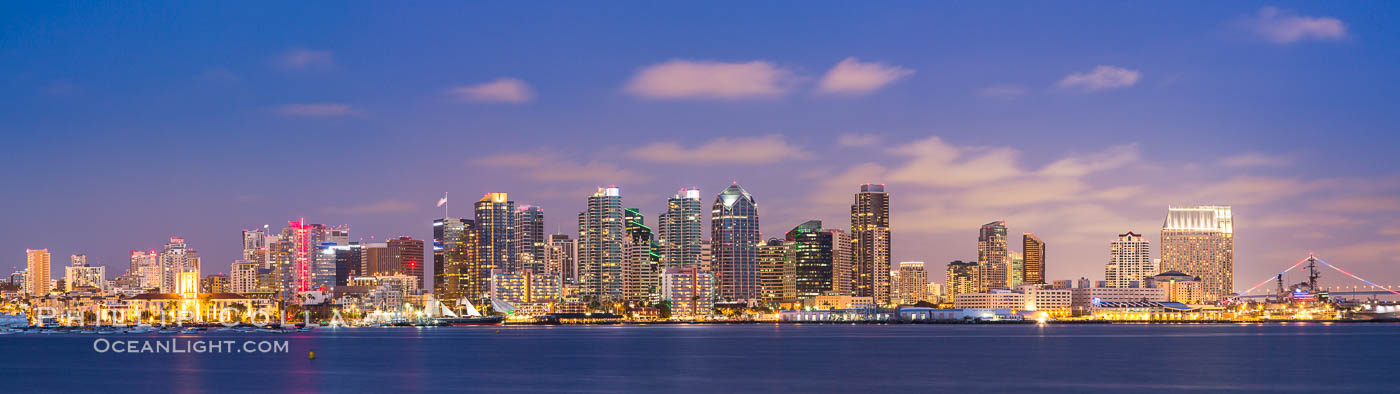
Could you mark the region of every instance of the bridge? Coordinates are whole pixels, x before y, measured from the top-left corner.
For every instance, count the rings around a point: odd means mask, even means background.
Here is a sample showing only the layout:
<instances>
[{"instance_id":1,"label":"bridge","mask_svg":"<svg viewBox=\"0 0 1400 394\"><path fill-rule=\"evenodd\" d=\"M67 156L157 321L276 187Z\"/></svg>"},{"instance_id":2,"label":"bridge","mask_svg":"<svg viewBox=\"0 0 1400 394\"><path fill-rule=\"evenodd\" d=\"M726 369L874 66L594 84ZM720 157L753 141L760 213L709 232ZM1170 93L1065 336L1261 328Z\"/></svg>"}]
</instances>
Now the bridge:
<instances>
[{"instance_id":1,"label":"bridge","mask_svg":"<svg viewBox=\"0 0 1400 394\"><path fill-rule=\"evenodd\" d=\"M1366 284L1362 286L1342 286L1336 291L1329 291L1329 295L1393 295L1400 296L1400 292L1386 286L1382 286L1346 271L1319 258L1310 252L1308 257L1298 262L1281 272L1262 281L1244 292L1238 294L1230 299L1264 299L1278 296L1278 294L1250 294L1272 281L1278 282L1279 292L1283 291L1283 275L1307 262L1308 280L1307 284L1310 291L1316 293L1318 289L1317 280L1319 276L1316 264L1320 263L1324 266L1332 269L1360 282Z\"/></svg>"}]
</instances>

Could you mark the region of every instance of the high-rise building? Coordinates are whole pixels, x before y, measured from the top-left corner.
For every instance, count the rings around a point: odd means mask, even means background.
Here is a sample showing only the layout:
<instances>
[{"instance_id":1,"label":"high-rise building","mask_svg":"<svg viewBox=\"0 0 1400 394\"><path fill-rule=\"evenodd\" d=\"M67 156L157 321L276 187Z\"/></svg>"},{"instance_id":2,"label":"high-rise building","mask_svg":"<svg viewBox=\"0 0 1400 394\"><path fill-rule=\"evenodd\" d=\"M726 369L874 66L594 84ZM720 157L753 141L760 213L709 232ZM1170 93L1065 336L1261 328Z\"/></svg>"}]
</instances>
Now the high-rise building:
<instances>
[{"instance_id":1,"label":"high-rise building","mask_svg":"<svg viewBox=\"0 0 1400 394\"><path fill-rule=\"evenodd\" d=\"M416 240L406 235L398 238L387 240L386 245L389 256L389 265L396 268L392 269L395 274L407 275L417 279L418 285L422 286L424 278L424 270L423 265L425 244L423 240Z\"/></svg>"},{"instance_id":2,"label":"high-rise building","mask_svg":"<svg viewBox=\"0 0 1400 394\"><path fill-rule=\"evenodd\" d=\"M337 245L332 248L334 260L334 286L347 286L350 282L350 278L359 275L358 271L363 259L361 245L357 242L350 242L345 245Z\"/></svg>"},{"instance_id":3,"label":"high-rise building","mask_svg":"<svg viewBox=\"0 0 1400 394\"><path fill-rule=\"evenodd\" d=\"M199 258L196 251L188 247L183 237L171 237L158 256L161 276L161 293L175 293L181 273L192 272L196 274L196 281L200 271Z\"/></svg>"},{"instance_id":4,"label":"high-rise building","mask_svg":"<svg viewBox=\"0 0 1400 394\"><path fill-rule=\"evenodd\" d=\"M840 243L838 232L822 229L822 222L818 220L810 220L797 226L785 234L785 240L791 254L794 276L794 285L795 297L799 300L805 300L833 293L841 293L842 272L836 250Z\"/></svg>"},{"instance_id":5,"label":"high-rise building","mask_svg":"<svg viewBox=\"0 0 1400 394\"><path fill-rule=\"evenodd\" d=\"M860 297L873 297L877 304L890 304L891 241L889 213L889 196L883 184L863 184L855 195L855 200L851 208L851 228L853 267L855 271L852 295Z\"/></svg>"},{"instance_id":6,"label":"high-rise building","mask_svg":"<svg viewBox=\"0 0 1400 394\"><path fill-rule=\"evenodd\" d=\"M1117 239L1110 244L1110 262L1106 265L1105 276L1106 287L1123 288L1138 288L1145 287L1145 278L1156 275L1150 252L1150 242L1141 236L1130 231L1124 234L1120 234Z\"/></svg>"},{"instance_id":7,"label":"high-rise building","mask_svg":"<svg viewBox=\"0 0 1400 394\"><path fill-rule=\"evenodd\" d=\"M596 300L620 300L623 295L623 285L622 268L626 239L622 198L619 188L613 186L605 188L600 187L588 199L587 209L579 214L579 236L576 259L580 296Z\"/></svg>"},{"instance_id":8,"label":"high-rise building","mask_svg":"<svg viewBox=\"0 0 1400 394\"><path fill-rule=\"evenodd\" d=\"M160 288L163 281L163 270L160 265L157 252L132 250L130 253L130 273L139 279L137 281L137 286L141 288Z\"/></svg>"},{"instance_id":9,"label":"high-rise building","mask_svg":"<svg viewBox=\"0 0 1400 394\"><path fill-rule=\"evenodd\" d=\"M670 302L672 317L689 317L709 315L713 308L715 295L713 285L715 281L712 274L703 271L696 267L690 266L686 267L672 268L667 269L663 277L663 298Z\"/></svg>"},{"instance_id":10,"label":"high-rise building","mask_svg":"<svg viewBox=\"0 0 1400 394\"><path fill-rule=\"evenodd\" d=\"M232 263L229 278L229 292L237 294L242 294L254 292L257 288L258 276L258 271L262 264L240 260Z\"/></svg>"},{"instance_id":11,"label":"high-rise building","mask_svg":"<svg viewBox=\"0 0 1400 394\"><path fill-rule=\"evenodd\" d=\"M485 300L491 287L491 271L485 268L484 260L478 256L480 242L478 240L480 234L475 228L475 222L471 220L460 221L463 227L460 233L456 235L455 244L444 241L443 259L444 263L442 283L435 283L435 296L449 305L458 305L460 300L465 299L475 303L480 303Z\"/></svg>"},{"instance_id":12,"label":"high-rise building","mask_svg":"<svg viewBox=\"0 0 1400 394\"><path fill-rule=\"evenodd\" d=\"M980 264L973 262L964 262L959 260L948 263L945 275L945 284L944 289L946 293L945 300L949 300L954 299L956 295L967 293L977 293L981 291L980 268Z\"/></svg>"},{"instance_id":13,"label":"high-rise building","mask_svg":"<svg viewBox=\"0 0 1400 394\"><path fill-rule=\"evenodd\" d=\"M460 247L474 247L474 245L464 245L461 241L464 237L464 233L473 226L474 221L467 219L449 217L433 220L433 273L434 293L439 299L455 300L459 295L447 287L449 282L456 284L460 278L449 280L446 275L461 275L461 266L448 267L447 255L453 250ZM462 262L458 261L458 266Z\"/></svg>"},{"instance_id":14,"label":"high-rise building","mask_svg":"<svg viewBox=\"0 0 1400 394\"><path fill-rule=\"evenodd\" d=\"M624 213L624 223L627 239L624 249L623 270L624 298L629 301L639 302L645 305L652 305L661 300L661 277L663 272L659 250L650 227L645 224L644 215L636 208L625 208Z\"/></svg>"},{"instance_id":15,"label":"high-rise building","mask_svg":"<svg viewBox=\"0 0 1400 394\"><path fill-rule=\"evenodd\" d=\"M1203 298L1208 301L1218 300L1233 294L1234 264L1233 220L1230 206L1187 206L1183 207L1170 207L1163 226L1161 238L1161 271L1177 271L1200 278Z\"/></svg>"},{"instance_id":16,"label":"high-rise building","mask_svg":"<svg viewBox=\"0 0 1400 394\"><path fill-rule=\"evenodd\" d=\"M336 285L337 268L336 259L336 248L344 246L335 242L322 242L314 247L312 262L312 288L328 288Z\"/></svg>"},{"instance_id":17,"label":"high-rise building","mask_svg":"<svg viewBox=\"0 0 1400 394\"><path fill-rule=\"evenodd\" d=\"M545 270L547 241L544 229L544 215L542 209L537 206L525 205L518 208L515 213L515 238L513 245L516 249L516 259L520 268L538 274L543 274Z\"/></svg>"},{"instance_id":18,"label":"high-rise building","mask_svg":"<svg viewBox=\"0 0 1400 394\"><path fill-rule=\"evenodd\" d=\"M515 207L514 202L509 200L507 193L487 193L475 205L475 220L477 236L477 257L482 259L482 263L487 272L496 269L502 269L508 272L515 272L521 269L518 265L519 261L515 255Z\"/></svg>"},{"instance_id":19,"label":"high-rise building","mask_svg":"<svg viewBox=\"0 0 1400 394\"><path fill-rule=\"evenodd\" d=\"M760 297L759 292L757 258L758 245L761 241L758 210L756 202L751 194L735 183L725 189L717 195L712 210L712 224L711 233L714 265L719 297L721 301L757 303Z\"/></svg>"},{"instance_id":20,"label":"high-rise building","mask_svg":"<svg viewBox=\"0 0 1400 394\"><path fill-rule=\"evenodd\" d=\"M390 255L387 243L381 242L370 242L362 245L361 250L361 261L360 276L391 276L397 274L397 267L391 264Z\"/></svg>"},{"instance_id":21,"label":"high-rise building","mask_svg":"<svg viewBox=\"0 0 1400 394\"><path fill-rule=\"evenodd\" d=\"M25 293L32 296L43 296L48 294L52 289L51 279L50 275L51 269L51 256L47 249L26 249L27 265L28 271L26 281Z\"/></svg>"},{"instance_id":22,"label":"high-rise building","mask_svg":"<svg viewBox=\"0 0 1400 394\"><path fill-rule=\"evenodd\" d=\"M790 254L790 246L784 239L772 238L759 246L758 257L760 290L761 300L764 305L777 306L787 303L792 303L796 301L796 267Z\"/></svg>"},{"instance_id":23,"label":"high-rise building","mask_svg":"<svg viewBox=\"0 0 1400 394\"><path fill-rule=\"evenodd\" d=\"M984 225L979 229L978 246L978 255L980 291L987 291L994 289L1007 287L1009 280L1009 261L1007 251L1007 228L1004 221L995 221Z\"/></svg>"},{"instance_id":24,"label":"high-rise building","mask_svg":"<svg viewBox=\"0 0 1400 394\"><path fill-rule=\"evenodd\" d=\"M294 221L288 221L288 227L291 236L289 253L291 258L291 271L292 275L290 281L291 291L298 292L310 290L312 283L312 274L311 267L314 249L313 234L315 230L311 224L306 223L304 217Z\"/></svg>"},{"instance_id":25,"label":"high-rise building","mask_svg":"<svg viewBox=\"0 0 1400 394\"><path fill-rule=\"evenodd\" d=\"M1046 246L1045 242L1032 233L1023 233L1023 247L1022 251L1023 257L1022 273L1023 283L1028 284L1045 284L1045 254Z\"/></svg>"},{"instance_id":26,"label":"high-rise building","mask_svg":"<svg viewBox=\"0 0 1400 394\"><path fill-rule=\"evenodd\" d=\"M107 287L106 272L106 267L100 266L87 266L85 259L82 261L73 261L73 264L84 264L82 265L71 265L64 268L65 272L64 279L65 291L73 291L82 288L92 289L100 291Z\"/></svg>"},{"instance_id":27,"label":"high-rise building","mask_svg":"<svg viewBox=\"0 0 1400 394\"><path fill-rule=\"evenodd\" d=\"M70 257L70 266L79 267L84 267L88 266L87 257L85 254L71 254Z\"/></svg>"},{"instance_id":28,"label":"high-rise building","mask_svg":"<svg viewBox=\"0 0 1400 394\"><path fill-rule=\"evenodd\" d=\"M678 194L668 199L666 212L659 215L657 228L659 245L663 262L667 268L698 265L703 241L701 201L700 191L695 188L681 190Z\"/></svg>"},{"instance_id":29,"label":"high-rise building","mask_svg":"<svg viewBox=\"0 0 1400 394\"><path fill-rule=\"evenodd\" d=\"M214 274L203 277L200 282L200 293L207 294L212 294L229 293L229 277L221 274Z\"/></svg>"},{"instance_id":30,"label":"high-rise building","mask_svg":"<svg viewBox=\"0 0 1400 394\"><path fill-rule=\"evenodd\" d=\"M930 298L927 292L929 283L928 273L923 262L900 262L898 274L900 302L907 304L913 304L923 301L928 301Z\"/></svg>"},{"instance_id":31,"label":"high-rise building","mask_svg":"<svg viewBox=\"0 0 1400 394\"><path fill-rule=\"evenodd\" d=\"M251 230L242 230L242 260L263 265L267 264L269 249L269 239L266 226L264 228Z\"/></svg>"},{"instance_id":32,"label":"high-rise building","mask_svg":"<svg viewBox=\"0 0 1400 394\"><path fill-rule=\"evenodd\" d=\"M575 263L576 247L576 242L567 234L551 234L549 237L549 247L546 252L546 266L545 273L551 275L556 275L562 278L563 283L577 283L577 272Z\"/></svg>"},{"instance_id":33,"label":"high-rise building","mask_svg":"<svg viewBox=\"0 0 1400 394\"><path fill-rule=\"evenodd\" d=\"M1008 250L1007 254L1009 263L1008 280L1006 286L1009 288L1013 288L1022 284L1024 280L1024 260L1022 254L1013 250Z\"/></svg>"}]
</instances>

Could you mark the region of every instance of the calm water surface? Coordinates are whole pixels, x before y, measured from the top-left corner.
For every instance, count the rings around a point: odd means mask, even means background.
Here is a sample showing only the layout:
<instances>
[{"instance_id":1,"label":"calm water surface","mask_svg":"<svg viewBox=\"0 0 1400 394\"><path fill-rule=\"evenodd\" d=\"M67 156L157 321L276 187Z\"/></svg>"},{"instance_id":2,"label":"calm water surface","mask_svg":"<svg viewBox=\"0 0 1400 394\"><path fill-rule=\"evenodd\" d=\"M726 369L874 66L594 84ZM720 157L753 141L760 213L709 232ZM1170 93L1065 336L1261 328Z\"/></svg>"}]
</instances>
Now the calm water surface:
<instances>
[{"instance_id":1,"label":"calm water surface","mask_svg":"<svg viewBox=\"0 0 1400 394\"><path fill-rule=\"evenodd\" d=\"M92 346L97 335L0 335L0 392L147 392L274 391L307 392L466 390L476 392L620 391L747 392L772 391L843 392L1124 392L1240 391L1257 392L1400 392L1395 370L1400 364L1400 324L1143 325L764 325L512 327L319 329L311 333L285 334L208 333L197 335L107 335L108 339L288 340L289 354L137 354L97 353Z\"/></svg>"}]
</instances>

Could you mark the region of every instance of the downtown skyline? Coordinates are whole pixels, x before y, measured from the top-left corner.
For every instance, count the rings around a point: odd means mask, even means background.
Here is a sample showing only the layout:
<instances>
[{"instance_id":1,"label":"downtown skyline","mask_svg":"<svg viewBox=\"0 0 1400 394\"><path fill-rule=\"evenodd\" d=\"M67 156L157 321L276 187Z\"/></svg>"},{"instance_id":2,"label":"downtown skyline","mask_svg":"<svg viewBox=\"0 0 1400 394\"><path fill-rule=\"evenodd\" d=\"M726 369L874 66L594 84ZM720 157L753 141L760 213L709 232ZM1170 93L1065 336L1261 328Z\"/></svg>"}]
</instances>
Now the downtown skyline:
<instances>
[{"instance_id":1,"label":"downtown skyline","mask_svg":"<svg viewBox=\"0 0 1400 394\"><path fill-rule=\"evenodd\" d=\"M13 137L3 148L7 185L26 185L2 198L11 211L0 234L1 269L23 266L23 249L47 248L57 256L81 253L115 273L127 265L129 249L156 250L171 236L184 237L203 259L204 274L223 272L239 257L238 230L304 217L311 223L350 224L352 237L432 239L431 221L443 215L432 203L445 190L453 197L450 214L461 218L478 195L497 191L545 211L545 232L575 234L574 218L597 185L620 186L626 207L641 208L651 226L678 188L699 187L704 203L736 180L761 201L762 239L774 238L811 219L846 228L853 188L864 183L886 184L891 195L892 262L925 261L933 277L951 260L976 261L976 228L1005 219L1012 249L1019 250L1018 234L1029 232L1054 245L1046 260L1046 280L1099 277L1115 236L1132 230L1158 245L1164 211L1168 205L1231 205L1238 217L1235 257L1236 290L1268 276L1310 251L1384 284L1399 282L1400 162L1387 152L1398 137L1385 134L1398 120L1384 103L1394 102L1396 51L1394 28L1357 9L1281 3L1212 5L1188 17L1184 11L1157 10L1177 26L1132 27L1130 22L1061 30L1036 39L1037 28L1087 20L1148 18L1146 11L1107 7L1094 15L1065 15L1063 22L1027 21L1035 6L995 16L985 9L953 13L805 15L858 31L859 38L836 36L807 23L735 24L778 17L774 9L725 20L734 31L705 30L724 42L759 33L772 41L725 47L663 24L682 9L656 9L657 20L627 23L627 13L560 20L546 32L579 34L568 39L521 31L502 32L517 42L564 50L548 55L470 39L452 47L448 36L409 48L384 45L407 34L451 33L448 21L433 18L393 36L372 39L342 31L274 28L235 48L234 26L210 25L207 33L168 47L132 46L133 36L54 36L73 52L56 55L37 45L35 15L85 20L95 32L124 20L86 14L54 16L54 10L16 10L6 42L4 70L6 134ZM1340 29L1304 30L1295 37L1265 28L1291 19L1340 23ZM757 78L751 87L685 85L686 78ZM906 30L928 19L947 23L920 31L919 40L895 36L872 19ZM1025 26L984 38L968 27L991 20ZM1072 41L1122 35L1059 48L1054 57L1033 47L1038 40ZM189 32L207 10L190 10L190 20L160 25L163 32ZM621 43L649 49L645 56L593 50ZM977 49L1020 42L1015 56ZM630 28L655 31L653 38L618 38ZM487 25L503 29L520 18L508 15ZM670 40L690 44L690 49L668 49ZM202 44L197 56L173 56ZM1140 39L1148 34L1192 42ZM485 66L470 61L480 55L494 60ZM151 60L132 59L105 44ZM87 63L113 65L92 73Z\"/></svg>"}]
</instances>

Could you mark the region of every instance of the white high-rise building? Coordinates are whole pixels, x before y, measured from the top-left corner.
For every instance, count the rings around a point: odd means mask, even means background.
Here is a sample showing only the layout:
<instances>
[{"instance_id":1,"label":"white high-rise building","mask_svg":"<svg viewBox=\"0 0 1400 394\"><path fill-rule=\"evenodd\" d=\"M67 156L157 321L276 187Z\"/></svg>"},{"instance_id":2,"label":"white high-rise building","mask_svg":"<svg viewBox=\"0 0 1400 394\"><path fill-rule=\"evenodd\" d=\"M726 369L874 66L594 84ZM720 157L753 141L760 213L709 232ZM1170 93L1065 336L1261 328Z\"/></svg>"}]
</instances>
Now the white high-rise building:
<instances>
[{"instance_id":1,"label":"white high-rise building","mask_svg":"<svg viewBox=\"0 0 1400 394\"><path fill-rule=\"evenodd\" d=\"M258 281L258 271L261 266L259 263L244 261L236 261L231 265L229 284L230 292L237 294L242 294L251 292L257 289Z\"/></svg>"},{"instance_id":2,"label":"white high-rise building","mask_svg":"<svg viewBox=\"0 0 1400 394\"><path fill-rule=\"evenodd\" d=\"M1142 235L1129 232L1119 235L1117 240L1110 243L1110 262L1106 265L1105 276L1106 287L1123 288L1138 288L1145 287L1145 278L1152 276L1157 274L1151 257L1150 244Z\"/></svg>"}]
</instances>

